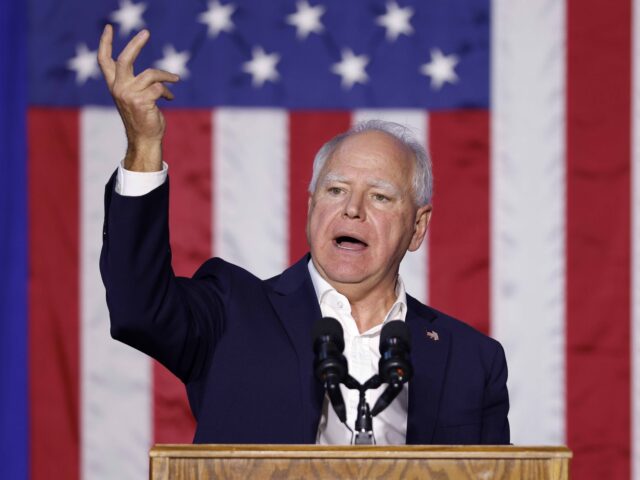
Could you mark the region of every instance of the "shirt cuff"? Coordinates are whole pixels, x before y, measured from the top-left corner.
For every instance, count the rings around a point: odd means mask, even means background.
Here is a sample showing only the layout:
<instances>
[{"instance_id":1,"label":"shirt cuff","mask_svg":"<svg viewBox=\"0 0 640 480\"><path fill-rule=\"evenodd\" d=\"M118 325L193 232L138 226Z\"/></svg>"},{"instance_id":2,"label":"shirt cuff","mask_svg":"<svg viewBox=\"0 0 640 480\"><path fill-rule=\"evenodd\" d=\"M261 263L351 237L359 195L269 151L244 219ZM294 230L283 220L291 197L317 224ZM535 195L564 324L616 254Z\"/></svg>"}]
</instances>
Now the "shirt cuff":
<instances>
[{"instance_id":1,"label":"shirt cuff","mask_svg":"<svg viewBox=\"0 0 640 480\"><path fill-rule=\"evenodd\" d=\"M130 196L132 197L145 195L163 184L166 180L168 173L168 167L167 163L163 162L161 171L151 172L137 172L126 170L122 161L118 167L116 179L115 192L123 196Z\"/></svg>"}]
</instances>

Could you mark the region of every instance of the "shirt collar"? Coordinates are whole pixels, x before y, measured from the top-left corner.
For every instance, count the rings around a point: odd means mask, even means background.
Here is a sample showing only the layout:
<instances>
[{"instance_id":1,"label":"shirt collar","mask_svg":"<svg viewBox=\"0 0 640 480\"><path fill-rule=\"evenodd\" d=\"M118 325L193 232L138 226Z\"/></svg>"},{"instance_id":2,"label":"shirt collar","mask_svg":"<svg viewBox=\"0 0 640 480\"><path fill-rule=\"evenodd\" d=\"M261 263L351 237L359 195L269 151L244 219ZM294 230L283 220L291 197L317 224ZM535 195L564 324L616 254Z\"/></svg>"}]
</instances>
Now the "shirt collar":
<instances>
[{"instance_id":1,"label":"shirt collar","mask_svg":"<svg viewBox=\"0 0 640 480\"><path fill-rule=\"evenodd\" d=\"M393 320L405 320L407 309L406 292L404 284L400 275L398 273L395 290L397 296L395 302L387 313L383 323ZM333 287L320 275L311 259L308 261L308 269L318 301L322 309L323 303L327 297L332 292L342 295ZM379 326L373 329L382 328Z\"/></svg>"}]
</instances>

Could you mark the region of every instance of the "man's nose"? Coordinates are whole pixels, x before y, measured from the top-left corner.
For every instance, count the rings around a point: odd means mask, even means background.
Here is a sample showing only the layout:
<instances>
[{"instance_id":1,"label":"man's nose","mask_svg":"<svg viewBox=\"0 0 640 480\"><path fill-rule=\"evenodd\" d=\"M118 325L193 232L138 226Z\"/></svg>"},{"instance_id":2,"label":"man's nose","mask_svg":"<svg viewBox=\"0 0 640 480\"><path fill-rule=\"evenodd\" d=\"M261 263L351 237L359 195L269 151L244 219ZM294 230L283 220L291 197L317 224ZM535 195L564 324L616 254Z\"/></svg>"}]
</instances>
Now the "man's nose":
<instances>
[{"instance_id":1,"label":"man's nose","mask_svg":"<svg viewBox=\"0 0 640 480\"><path fill-rule=\"evenodd\" d=\"M354 192L349 195L345 203L343 215L348 218L355 219L364 219L363 196Z\"/></svg>"}]
</instances>

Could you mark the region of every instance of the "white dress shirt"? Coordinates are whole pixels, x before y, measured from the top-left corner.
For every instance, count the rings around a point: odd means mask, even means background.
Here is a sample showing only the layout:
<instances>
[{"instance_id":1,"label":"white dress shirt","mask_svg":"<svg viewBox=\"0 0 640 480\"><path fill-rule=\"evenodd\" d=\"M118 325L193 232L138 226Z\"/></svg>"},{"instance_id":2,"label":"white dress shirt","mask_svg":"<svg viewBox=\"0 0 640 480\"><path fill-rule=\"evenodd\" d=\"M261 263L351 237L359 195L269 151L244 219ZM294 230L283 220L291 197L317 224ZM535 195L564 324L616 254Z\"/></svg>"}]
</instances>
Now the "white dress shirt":
<instances>
[{"instance_id":1,"label":"white dress shirt","mask_svg":"<svg viewBox=\"0 0 640 480\"><path fill-rule=\"evenodd\" d=\"M146 194L163 184L166 180L168 172L168 166L164 161L162 170L154 172L138 172L130 171L125 169L122 161L119 165L117 171L115 189L116 193L125 196L141 196Z\"/></svg>"},{"instance_id":2,"label":"white dress shirt","mask_svg":"<svg viewBox=\"0 0 640 480\"><path fill-rule=\"evenodd\" d=\"M363 333L359 332L355 321L351 314L351 307L347 298L338 292L325 280L321 277L311 261L308 262L308 268L323 316L336 318L342 326L344 333L345 347L344 354L347 360L350 374L362 384L378 371L380 332L384 323L393 320L405 320L407 309L405 287L399 276L396 287L397 299L384 318L384 322ZM376 444L405 444L408 412L408 385L405 383L403 390L386 409L373 418L373 428ZM169 166L163 162L163 170L156 172L134 172L125 170L122 163L118 167L115 189L122 196L142 196L163 184L166 180ZM343 445L350 444L352 440L351 432L341 423L334 411L327 396L325 395L320 422L318 427L316 443L330 445ZM347 411L347 424L354 429L359 394L357 390L349 390L342 384L341 387ZM366 397L371 409L386 387L386 383L377 389L367 391Z\"/></svg>"},{"instance_id":3,"label":"white dress shirt","mask_svg":"<svg viewBox=\"0 0 640 480\"><path fill-rule=\"evenodd\" d=\"M396 300L384 318L384 322L363 333L359 332L355 321L351 314L351 307L347 298L338 292L325 280L319 274L312 261L308 261L308 268L320 306L323 317L332 317L338 320L343 328L345 345L344 354L348 362L349 374L362 384L378 371L380 333L384 323L394 320L405 320L407 308L405 288L399 276L396 286ZM408 412L408 385L405 384L402 391L387 408L373 418L373 432L377 444L405 444ZM351 444L351 433L339 420L326 394L323 403L322 414L317 433L317 443L331 445ZM358 390L350 390L341 384L341 389L347 411L347 425L354 430L359 396ZM388 385L384 384L376 390L368 390L365 396L371 409L379 397Z\"/></svg>"}]
</instances>

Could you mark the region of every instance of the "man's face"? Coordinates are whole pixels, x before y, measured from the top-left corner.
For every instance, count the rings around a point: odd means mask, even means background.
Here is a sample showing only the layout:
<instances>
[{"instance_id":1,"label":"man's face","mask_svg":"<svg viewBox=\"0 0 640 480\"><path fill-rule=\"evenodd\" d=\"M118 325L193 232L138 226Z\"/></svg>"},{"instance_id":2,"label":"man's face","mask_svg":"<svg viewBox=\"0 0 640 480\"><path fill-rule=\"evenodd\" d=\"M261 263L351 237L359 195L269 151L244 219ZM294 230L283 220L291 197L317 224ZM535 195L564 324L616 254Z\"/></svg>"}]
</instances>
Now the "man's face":
<instances>
[{"instance_id":1,"label":"man's face","mask_svg":"<svg viewBox=\"0 0 640 480\"><path fill-rule=\"evenodd\" d=\"M417 208L412 184L414 171L413 154L397 140L384 132L368 131L348 138L341 143L327 161L319 176L315 192L310 196L307 226L307 235L314 263L321 275L338 289L341 284L360 284L367 290L382 285L394 285L400 262L407 250L413 251L419 247L425 235L431 210L431 205Z\"/></svg>"}]
</instances>

